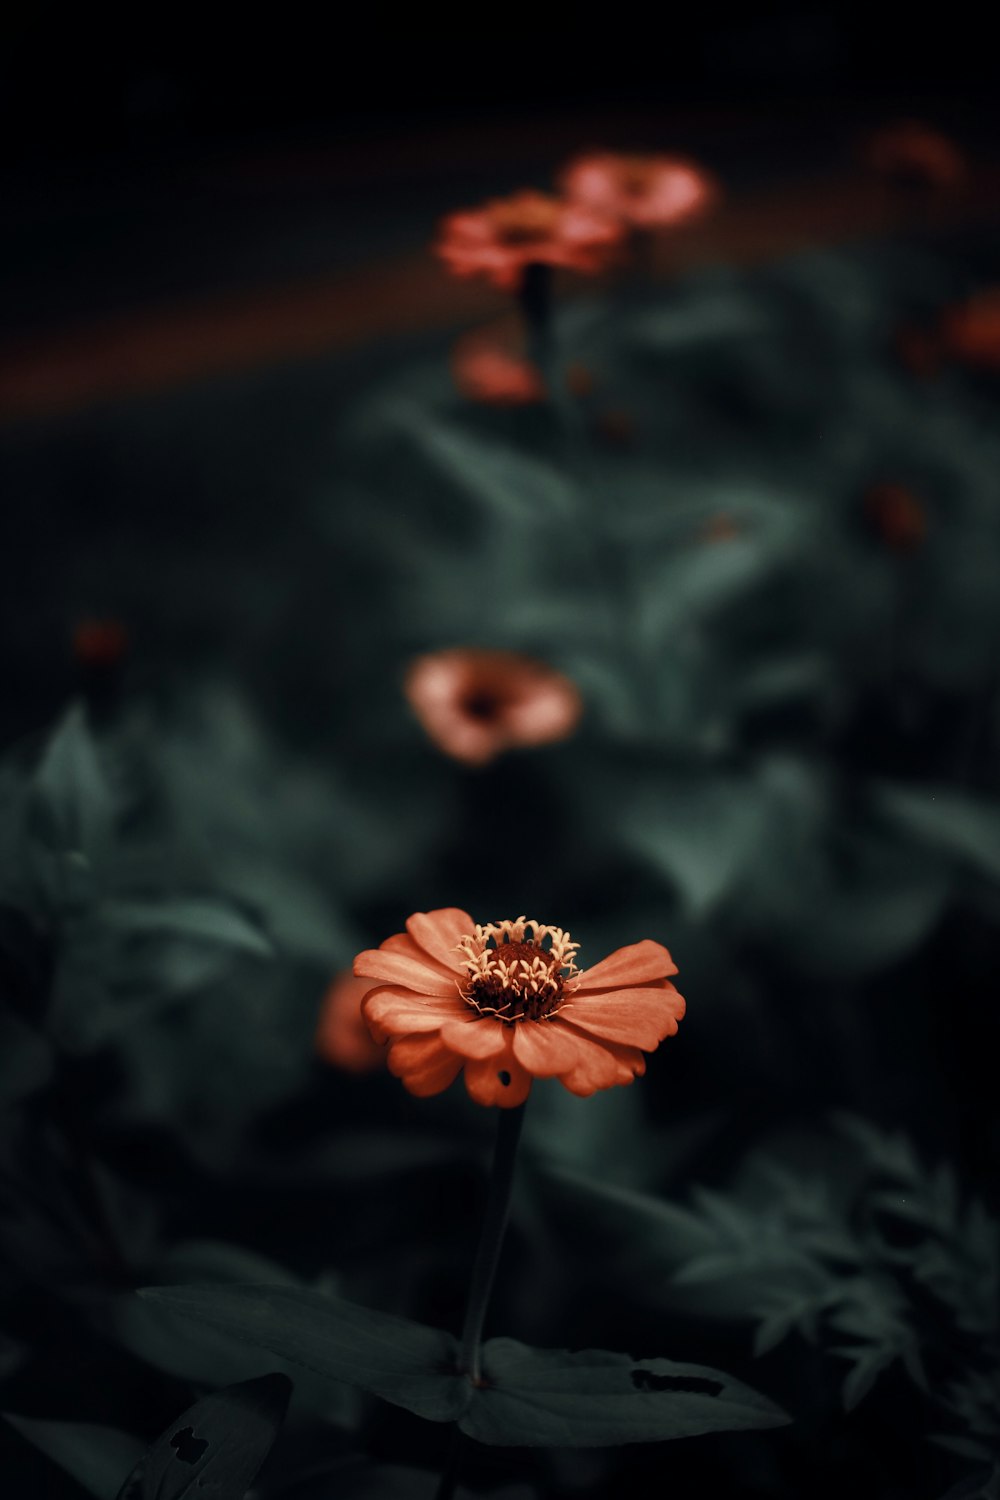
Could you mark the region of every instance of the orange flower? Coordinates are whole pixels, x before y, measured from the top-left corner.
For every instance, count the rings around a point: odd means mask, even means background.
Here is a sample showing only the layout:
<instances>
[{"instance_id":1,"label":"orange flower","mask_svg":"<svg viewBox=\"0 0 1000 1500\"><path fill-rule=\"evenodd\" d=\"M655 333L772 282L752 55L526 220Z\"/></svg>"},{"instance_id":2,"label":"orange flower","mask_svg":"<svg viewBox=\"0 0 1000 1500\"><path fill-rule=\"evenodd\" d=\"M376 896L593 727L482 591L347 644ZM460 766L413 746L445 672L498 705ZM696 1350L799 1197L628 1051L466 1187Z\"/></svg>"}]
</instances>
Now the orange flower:
<instances>
[{"instance_id":1,"label":"orange flower","mask_svg":"<svg viewBox=\"0 0 1000 1500\"><path fill-rule=\"evenodd\" d=\"M422 1097L440 1093L464 1070L467 1091L477 1103L511 1108L524 1103L534 1078L557 1078L574 1094L585 1096L614 1085L627 1084L645 1071L644 1054L676 1031L686 1005L668 978L678 972L666 948L650 939L621 948L582 973L575 963L578 947L562 929L523 918L479 925L463 910L448 908L410 916L403 932L355 958L354 972L373 984L363 1002L363 1012L374 1037L389 1045L388 1066L412 1094Z\"/></svg>"},{"instance_id":2,"label":"orange flower","mask_svg":"<svg viewBox=\"0 0 1000 1500\"><path fill-rule=\"evenodd\" d=\"M484 275L503 290L517 290L527 265L542 264L593 274L606 268L614 259L624 235L620 224L587 207L532 190L524 190L507 198L490 200L481 207L454 213L443 219L434 249L456 276Z\"/></svg>"},{"instance_id":3,"label":"orange flower","mask_svg":"<svg viewBox=\"0 0 1000 1500\"><path fill-rule=\"evenodd\" d=\"M709 520L703 529L702 536L705 541L714 544L724 543L737 539L741 534L739 526L727 512L720 512Z\"/></svg>"},{"instance_id":4,"label":"orange flower","mask_svg":"<svg viewBox=\"0 0 1000 1500\"><path fill-rule=\"evenodd\" d=\"M922 504L907 488L894 483L881 483L870 487L864 498L865 511L870 522L878 534L889 547L898 552L908 552L916 550L924 540L927 527L926 513Z\"/></svg>"},{"instance_id":5,"label":"orange flower","mask_svg":"<svg viewBox=\"0 0 1000 1500\"><path fill-rule=\"evenodd\" d=\"M545 386L538 368L513 346L513 342L498 333L478 331L461 337L453 347L451 359L452 373L457 389L468 399L500 405L517 405L537 402L545 398Z\"/></svg>"},{"instance_id":6,"label":"orange flower","mask_svg":"<svg viewBox=\"0 0 1000 1500\"><path fill-rule=\"evenodd\" d=\"M361 1073L380 1068L384 1063L384 1049L373 1040L362 1014L361 1004L371 985L348 971L337 976L330 985L325 995L315 1039L316 1050L325 1060L347 1071Z\"/></svg>"},{"instance_id":7,"label":"orange flower","mask_svg":"<svg viewBox=\"0 0 1000 1500\"><path fill-rule=\"evenodd\" d=\"M448 755L472 765L485 765L505 749L540 745L569 736L583 711L579 693L571 680L541 663L509 651L455 647L419 657L410 666L404 685L410 704L431 739Z\"/></svg>"},{"instance_id":8,"label":"orange flower","mask_svg":"<svg viewBox=\"0 0 1000 1500\"><path fill-rule=\"evenodd\" d=\"M117 665L125 655L128 648L128 634L123 624L113 619L83 619L75 625L72 635L72 649L74 658L81 666L105 669Z\"/></svg>"},{"instance_id":9,"label":"orange flower","mask_svg":"<svg viewBox=\"0 0 1000 1500\"><path fill-rule=\"evenodd\" d=\"M867 159L874 169L901 184L946 189L958 186L967 178L966 159L954 142L933 127L917 120L903 120L877 131L868 144Z\"/></svg>"},{"instance_id":10,"label":"orange flower","mask_svg":"<svg viewBox=\"0 0 1000 1500\"><path fill-rule=\"evenodd\" d=\"M940 366L942 350L940 340L932 333L916 325L906 324L897 329L894 338L894 345L897 356L904 367L917 377L930 378L937 374Z\"/></svg>"},{"instance_id":11,"label":"orange flower","mask_svg":"<svg viewBox=\"0 0 1000 1500\"><path fill-rule=\"evenodd\" d=\"M561 175L560 186L570 200L642 229L665 228L696 217L712 206L719 196L717 184L703 169L685 159L663 155L628 155L612 153L595 153L579 157L571 162Z\"/></svg>"},{"instance_id":12,"label":"orange flower","mask_svg":"<svg viewBox=\"0 0 1000 1500\"><path fill-rule=\"evenodd\" d=\"M958 360L985 368L1000 369L1000 288L992 287L978 293L965 302L947 311L941 320L941 340L945 351Z\"/></svg>"}]
</instances>

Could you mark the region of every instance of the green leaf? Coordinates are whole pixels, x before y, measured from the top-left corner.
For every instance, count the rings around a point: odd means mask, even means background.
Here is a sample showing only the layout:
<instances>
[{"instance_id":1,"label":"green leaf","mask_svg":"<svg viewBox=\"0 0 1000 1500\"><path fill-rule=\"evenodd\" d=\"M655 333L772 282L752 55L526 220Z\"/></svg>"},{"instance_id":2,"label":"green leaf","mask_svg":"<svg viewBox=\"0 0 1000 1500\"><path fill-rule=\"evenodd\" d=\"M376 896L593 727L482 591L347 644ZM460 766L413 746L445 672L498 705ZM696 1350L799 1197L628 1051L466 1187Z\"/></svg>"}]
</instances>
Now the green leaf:
<instances>
[{"instance_id":1,"label":"green leaf","mask_svg":"<svg viewBox=\"0 0 1000 1500\"><path fill-rule=\"evenodd\" d=\"M183 1412L149 1449L120 1489L118 1500L194 1500L207 1492L216 1500L242 1500L277 1438L285 1417L293 1383L283 1374L271 1374L227 1388L205 1398Z\"/></svg>"},{"instance_id":2,"label":"green leaf","mask_svg":"<svg viewBox=\"0 0 1000 1500\"><path fill-rule=\"evenodd\" d=\"M52 1072L52 1059L50 1047L44 1038L11 1013L0 1013L0 1108L19 1101L45 1085Z\"/></svg>"},{"instance_id":3,"label":"green leaf","mask_svg":"<svg viewBox=\"0 0 1000 1500\"><path fill-rule=\"evenodd\" d=\"M702 914L720 901L740 879L755 852L764 845L767 832L767 811L756 780L721 774L695 775L665 771L656 782L635 785L617 811L618 828L628 844L671 880L692 912Z\"/></svg>"},{"instance_id":4,"label":"green leaf","mask_svg":"<svg viewBox=\"0 0 1000 1500\"><path fill-rule=\"evenodd\" d=\"M461 489L496 513L498 518L541 522L572 517L577 507L577 500L572 486L558 470L509 446L475 437L416 408L400 407L395 414L397 422L439 469Z\"/></svg>"},{"instance_id":5,"label":"green leaf","mask_svg":"<svg viewBox=\"0 0 1000 1500\"><path fill-rule=\"evenodd\" d=\"M51 850L76 853L90 865L99 859L107 849L112 834L113 816L112 792L100 763L82 705L76 704L67 713L53 734L33 778L32 825L38 839Z\"/></svg>"},{"instance_id":6,"label":"green leaf","mask_svg":"<svg viewBox=\"0 0 1000 1500\"><path fill-rule=\"evenodd\" d=\"M877 810L917 839L972 866L991 879L1000 881L1000 806L996 802L974 797L946 787L905 787L884 783L875 790L874 799Z\"/></svg>"},{"instance_id":7,"label":"green leaf","mask_svg":"<svg viewBox=\"0 0 1000 1500\"><path fill-rule=\"evenodd\" d=\"M5 1412L4 1419L26 1439L68 1473L97 1500L114 1500L119 1493L122 1477L137 1463L145 1446L139 1439L117 1429L93 1424L33 1419Z\"/></svg>"},{"instance_id":8,"label":"green leaf","mask_svg":"<svg viewBox=\"0 0 1000 1500\"><path fill-rule=\"evenodd\" d=\"M138 1295L160 1309L190 1318L317 1374L356 1386L432 1421L455 1421L468 1404L472 1387L456 1373L457 1343L451 1335L388 1313L375 1311L318 1291L281 1286L247 1285L145 1288Z\"/></svg>"},{"instance_id":9,"label":"green leaf","mask_svg":"<svg viewBox=\"0 0 1000 1500\"><path fill-rule=\"evenodd\" d=\"M217 898L188 897L164 900L115 900L104 907L102 917L107 926L117 933L138 938L174 937L199 941L247 952L262 957L273 957L273 949L264 934L239 910Z\"/></svg>"},{"instance_id":10,"label":"green leaf","mask_svg":"<svg viewBox=\"0 0 1000 1500\"><path fill-rule=\"evenodd\" d=\"M501 1445L590 1447L681 1438L712 1432L773 1427L786 1424L791 1419L768 1399L717 1370L660 1359L634 1360L628 1354L597 1350L576 1352L532 1349L511 1339L489 1340L483 1351L484 1387L477 1390L458 1426L480 1442Z\"/></svg>"}]
</instances>

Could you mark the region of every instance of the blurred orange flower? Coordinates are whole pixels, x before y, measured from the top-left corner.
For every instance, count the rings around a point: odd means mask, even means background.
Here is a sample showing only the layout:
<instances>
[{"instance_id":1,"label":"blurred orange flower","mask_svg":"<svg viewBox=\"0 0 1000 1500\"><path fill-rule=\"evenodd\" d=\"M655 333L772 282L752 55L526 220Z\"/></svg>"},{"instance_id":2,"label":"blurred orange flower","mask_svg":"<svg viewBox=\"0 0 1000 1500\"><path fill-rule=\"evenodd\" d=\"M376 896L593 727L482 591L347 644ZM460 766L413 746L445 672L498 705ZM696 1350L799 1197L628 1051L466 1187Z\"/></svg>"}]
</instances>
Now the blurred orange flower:
<instances>
[{"instance_id":1,"label":"blurred orange flower","mask_svg":"<svg viewBox=\"0 0 1000 1500\"><path fill-rule=\"evenodd\" d=\"M83 667L106 668L117 665L126 654L128 647L128 633L124 625L115 619L82 619L75 625L72 635L72 650L74 659Z\"/></svg>"},{"instance_id":2,"label":"blurred orange flower","mask_svg":"<svg viewBox=\"0 0 1000 1500\"><path fill-rule=\"evenodd\" d=\"M720 512L709 520L703 529L702 536L705 541L714 544L726 543L737 539L741 533L740 527L728 513Z\"/></svg>"},{"instance_id":3,"label":"blurred orange flower","mask_svg":"<svg viewBox=\"0 0 1000 1500\"><path fill-rule=\"evenodd\" d=\"M940 367L942 352L941 341L932 333L914 324L904 324L897 329L894 336L894 345L897 356L905 368L918 377L929 378L937 374Z\"/></svg>"},{"instance_id":4,"label":"blurred orange flower","mask_svg":"<svg viewBox=\"0 0 1000 1500\"><path fill-rule=\"evenodd\" d=\"M973 296L964 303L948 310L941 319L940 332L942 347L947 354L963 362L988 368L1000 368L1000 287L991 287Z\"/></svg>"},{"instance_id":5,"label":"blurred orange flower","mask_svg":"<svg viewBox=\"0 0 1000 1500\"><path fill-rule=\"evenodd\" d=\"M521 405L543 400L547 391L538 368L517 349L512 338L485 329L462 336L452 348L451 367L456 387L462 395L472 400L500 405Z\"/></svg>"},{"instance_id":6,"label":"blurred orange flower","mask_svg":"<svg viewBox=\"0 0 1000 1500\"><path fill-rule=\"evenodd\" d=\"M908 552L916 550L924 541L927 528L926 512L920 501L904 486L894 483L879 483L867 490L864 500L865 511L870 523L884 542L895 551Z\"/></svg>"},{"instance_id":7,"label":"blurred orange flower","mask_svg":"<svg viewBox=\"0 0 1000 1500\"><path fill-rule=\"evenodd\" d=\"M908 119L886 126L870 138L866 154L869 164L877 171L902 184L935 188L953 188L961 184L967 176L967 162L959 147L943 133L920 121Z\"/></svg>"},{"instance_id":8,"label":"blurred orange flower","mask_svg":"<svg viewBox=\"0 0 1000 1500\"><path fill-rule=\"evenodd\" d=\"M582 711L580 695L570 679L543 664L510 651L471 648L453 648L421 656L411 664L404 683L406 697L430 738L446 753L471 765L484 765L509 748L534 746L563 739L573 731Z\"/></svg>"},{"instance_id":9,"label":"blurred orange flower","mask_svg":"<svg viewBox=\"0 0 1000 1500\"><path fill-rule=\"evenodd\" d=\"M327 1061L347 1071L361 1073L371 1071L384 1066L385 1050L373 1040L362 1014L361 1003L371 986L348 970L333 979L325 995L315 1039L316 1051Z\"/></svg>"},{"instance_id":10,"label":"blurred orange flower","mask_svg":"<svg viewBox=\"0 0 1000 1500\"><path fill-rule=\"evenodd\" d=\"M690 219L704 212L718 200L719 191L715 180L699 166L684 159L665 155L627 155L607 152L584 155L571 162L561 174L560 187L569 199L635 227L645 229L664 228Z\"/></svg>"},{"instance_id":11,"label":"blurred orange flower","mask_svg":"<svg viewBox=\"0 0 1000 1500\"><path fill-rule=\"evenodd\" d=\"M502 290L517 290L527 265L542 264L593 274L606 268L614 260L624 235L621 224L587 207L529 189L504 198L487 201L481 207L452 213L443 220L434 249L456 276L484 275Z\"/></svg>"},{"instance_id":12,"label":"blurred orange flower","mask_svg":"<svg viewBox=\"0 0 1000 1500\"><path fill-rule=\"evenodd\" d=\"M410 916L404 932L357 956L354 971L371 984L362 1009L374 1037L389 1045L388 1067L413 1095L430 1096L447 1088L464 1068L467 1092L478 1104L514 1107L524 1102L535 1078L557 1077L573 1094L587 1096L614 1085L627 1084L645 1071L644 1051L654 1050L665 1037L675 1034L686 1004L668 978L678 972L666 947L649 939L621 948L582 973L575 964L578 946L564 930L521 917L480 926L463 910L448 908Z\"/></svg>"}]
</instances>

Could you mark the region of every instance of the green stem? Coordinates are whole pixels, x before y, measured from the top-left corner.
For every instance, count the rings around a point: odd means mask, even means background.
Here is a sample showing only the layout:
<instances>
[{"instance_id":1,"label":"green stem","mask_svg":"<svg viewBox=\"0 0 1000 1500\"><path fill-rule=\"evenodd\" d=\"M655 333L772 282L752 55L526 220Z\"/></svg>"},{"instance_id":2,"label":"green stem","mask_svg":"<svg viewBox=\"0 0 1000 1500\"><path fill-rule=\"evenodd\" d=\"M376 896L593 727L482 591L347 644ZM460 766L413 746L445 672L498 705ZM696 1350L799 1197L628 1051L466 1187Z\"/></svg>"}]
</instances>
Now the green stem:
<instances>
[{"instance_id":1,"label":"green stem","mask_svg":"<svg viewBox=\"0 0 1000 1500\"><path fill-rule=\"evenodd\" d=\"M460 1346L459 1369L475 1386L482 1383L480 1346L484 1322L501 1252L508 1217L516 1155L525 1109L523 1104L514 1108L499 1110L495 1147L483 1226L474 1264Z\"/></svg>"}]
</instances>

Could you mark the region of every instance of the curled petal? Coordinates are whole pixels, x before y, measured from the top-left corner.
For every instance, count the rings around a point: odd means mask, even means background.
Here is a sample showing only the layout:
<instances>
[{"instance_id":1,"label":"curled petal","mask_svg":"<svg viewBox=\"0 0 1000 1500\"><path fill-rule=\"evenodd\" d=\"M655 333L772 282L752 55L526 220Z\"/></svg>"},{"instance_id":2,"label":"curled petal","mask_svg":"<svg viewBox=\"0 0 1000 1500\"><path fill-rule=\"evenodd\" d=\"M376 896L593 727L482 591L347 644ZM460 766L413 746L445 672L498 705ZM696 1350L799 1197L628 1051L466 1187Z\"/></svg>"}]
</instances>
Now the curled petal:
<instances>
[{"instance_id":1,"label":"curled petal","mask_svg":"<svg viewBox=\"0 0 1000 1500\"><path fill-rule=\"evenodd\" d=\"M507 1051L507 1030L501 1023L491 1019L478 1018L466 1010L464 1019L449 1020L441 1029L442 1040L461 1058L480 1060L496 1056Z\"/></svg>"},{"instance_id":2,"label":"curled petal","mask_svg":"<svg viewBox=\"0 0 1000 1500\"><path fill-rule=\"evenodd\" d=\"M423 949L407 931L390 936L380 944L379 951L403 954L423 965L432 968L446 978L451 979L455 977L455 970L453 966L439 962Z\"/></svg>"},{"instance_id":3,"label":"curled petal","mask_svg":"<svg viewBox=\"0 0 1000 1500\"><path fill-rule=\"evenodd\" d=\"M513 1047L515 1058L535 1077L557 1077L572 1071L580 1062L582 1052L588 1050L591 1044L569 1028L559 1024L558 1020L522 1023L514 1028Z\"/></svg>"},{"instance_id":4,"label":"curled petal","mask_svg":"<svg viewBox=\"0 0 1000 1500\"><path fill-rule=\"evenodd\" d=\"M407 931L419 946L436 961L457 974L461 972L458 956L455 951L461 938L473 933L474 923L468 913L456 908L444 908L425 913L414 913L406 922Z\"/></svg>"},{"instance_id":5,"label":"curled petal","mask_svg":"<svg viewBox=\"0 0 1000 1500\"><path fill-rule=\"evenodd\" d=\"M373 1037L379 1041L411 1034L438 1031L447 1022L464 1017L468 1012L456 990L451 997L418 995L397 986L377 986L367 993L362 1003L362 1013Z\"/></svg>"},{"instance_id":6,"label":"curled petal","mask_svg":"<svg viewBox=\"0 0 1000 1500\"><path fill-rule=\"evenodd\" d=\"M526 1100L531 1088L531 1076L514 1058L512 1043L508 1041L504 1052L488 1059L467 1061L465 1067L465 1080L468 1093L475 1102L485 1106L516 1107Z\"/></svg>"},{"instance_id":7,"label":"curled petal","mask_svg":"<svg viewBox=\"0 0 1000 1500\"><path fill-rule=\"evenodd\" d=\"M644 1074L646 1065L643 1053L636 1047L596 1041L580 1034L581 1045L578 1064L571 1072L561 1075L560 1082L570 1091L582 1097L612 1086L630 1084L634 1078Z\"/></svg>"},{"instance_id":8,"label":"curled petal","mask_svg":"<svg viewBox=\"0 0 1000 1500\"><path fill-rule=\"evenodd\" d=\"M427 1097L441 1092L453 1082L463 1063L443 1043L437 1034L408 1036L395 1040L389 1049L388 1068L395 1076L400 1077L408 1091L418 1097Z\"/></svg>"},{"instance_id":9,"label":"curled petal","mask_svg":"<svg viewBox=\"0 0 1000 1500\"><path fill-rule=\"evenodd\" d=\"M565 1003L559 1017L591 1035L651 1051L666 1037L677 1033L679 1019L684 1015L685 1002L673 986L666 982L662 988L627 989L598 995L578 994Z\"/></svg>"},{"instance_id":10,"label":"curled petal","mask_svg":"<svg viewBox=\"0 0 1000 1500\"><path fill-rule=\"evenodd\" d=\"M354 975L389 984L395 984L419 994L443 996L455 991L458 979L441 972L440 968L395 949L365 950L354 959Z\"/></svg>"},{"instance_id":11,"label":"curled petal","mask_svg":"<svg viewBox=\"0 0 1000 1500\"><path fill-rule=\"evenodd\" d=\"M662 944L648 939L619 948L609 956L581 974L575 992L630 986L668 977L678 972L669 952Z\"/></svg>"}]
</instances>

